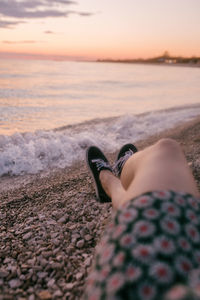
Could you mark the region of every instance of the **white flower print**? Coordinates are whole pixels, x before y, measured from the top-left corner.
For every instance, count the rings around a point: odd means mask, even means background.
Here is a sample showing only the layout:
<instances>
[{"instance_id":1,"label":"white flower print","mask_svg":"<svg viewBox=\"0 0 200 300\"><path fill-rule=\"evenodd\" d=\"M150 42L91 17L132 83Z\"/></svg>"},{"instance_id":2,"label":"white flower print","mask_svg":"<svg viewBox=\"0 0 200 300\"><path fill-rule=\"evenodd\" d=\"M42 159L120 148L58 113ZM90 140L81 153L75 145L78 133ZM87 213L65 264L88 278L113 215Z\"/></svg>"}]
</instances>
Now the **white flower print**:
<instances>
[{"instance_id":1,"label":"white flower print","mask_svg":"<svg viewBox=\"0 0 200 300\"><path fill-rule=\"evenodd\" d=\"M102 295L102 290L99 288L95 287L95 288L90 289L87 297L88 300L100 300Z\"/></svg>"},{"instance_id":2,"label":"white flower print","mask_svg":"<svg viewBox=\"0 0 200 300\"><path fill-rule=\"evenodd\" d=\"M179 237L177 242L179 246L183 251L187 252L191 250L191 245L188 240L184 237Z\"/></svg>"},{"instance_id":3,"label":"white flower print","mask_svg":"<svg viewBox=\"0 0 200 300\"><path fill-rule=\"evenodd\" d=\"M92 287L95 283L96 281L99 277L99 273L98 272L93 270L89 275L87 279L87 285L88 287Z\"/></svg>"},{"instance_id":4,"label":"white flower print","mask_svg":"<svg viewBox=\"0 0 200 300\"><path fill-rule=\"evenodd\" d=\"M135 199L133 203L133 205L137 208L146 208L150 206L152 206L152 205L154 201L154 199L150 196L146 195L142 195L144 196L141 196Z\"/></svg>"},{"instance_id":5,"label":"white flower print","mask_svg":"<svg viewBox=\"0 0 200 300\"><path fill-rule=\"evenodd\" d=\"M161 211L165 213L170 216L175 217L179 217L180 215L180 210L174 203L168 202L164 202L161 207Z\"/></svg>"},{"instance_id":6,"label":"white flower print","mask_svg":"<svg viewBox=\"0 0 200 300\"><path fill-rule=\"evenodd\" d=\"M132 264L129 264L128 267L127 267L125 272L126 278L128 281L135 282L141 277L142 273L142 269L139 267Z\"/></svg>"},{"instance_id":7,"label":"white flower print","mask_svg":"<svg viewBox=\"0 0 200 300\"><path fill-rule=\"evenodd\" d=\"M200 265L200 250L196 250L195 252L194 250L194 258L198 265Z\"/></svg>"},{"instance_id":8,"label":"white flower print","mask_svg":"<svg viewBox=\"0 0 200 300\"><path fill-rule=\"evenodd\" d=\"M121 288L124 283L124 275L122 273L118 272L115 273L108 278L107 283L107 289L108 293L112 293L116 292Z\"/></svg>"},{"instance_id":9,"label":"white flower print","mask_svg":"<svg viewBox=\"0 0 200 300\"><path fill-rule=\"evenodd\" d=\"M155 249L160 253L166 255L170 255L174 253L175 251L175 246L173 240L164 235L156 238L155 237L154 243Z\"/></svg>"},{"instance_id":10,"label":"white flower print","mask_svg":"<svg viewBox=\"0 0 200 300\"><path fill-rule=\"evenodd\" d=\"M113 265L117 267L119 267L123 265L125 258L125 253L122 251L121 251L114 257L113 261Z\"/></svg>"},{"instance_id":11,"label":"white flower print","mask_svg":"<svg viewBox=\"0 0 200 300\"><path fill-rule=\"evenodd\" d=\"M175 260L175 267L176 269L179 273L180 274L184 276L188 276L188 275L191 270L193 266L191 261L185 256L181 255L179 255Z\"/></svg>"},{"instance_id":12,"label":"white flower print","mask_svg":"<svg viewBox=\"0 0 200 300\"><path fill-rule=\"evenodd\" d=\"M152 277L161 284L168 284L172 282L174 275L172 270L170 266L166 263L159 261L155 262L154 262L150 268L149 271L150 276Z\"/></svg>"},{"instance_id":13,"label":"white flower print","mask_svg":"<svg viewBox=\"0 0 200 300\"><path fill-rule=\"evenodd\" d=\"M192 208L197 211L199 211L199 204L197 200L197 199L190 197L192 198L188 198L188 202L191 208Z\"/></svg>"},{"instance_id":14,"label":"white flower print","mask_svg":"<svg viewBox=\"0 0 200 300\"><path fill-rule=\"evenodd\" d=\"M180 226L178 222L172 218L168 217L164 217L161 221L160 224L162 229L167 233L173 235L178 235L180 231Z\"/></svg>"},{"instance_id":15,"label":"white flower print","mask_svg":"<svg viewBox=\"0 0 200 300\"><path fill-rule=\"evenodd\" d=\"M197 229L194 225L190 224L186 224L185 226L185 230L188 238L194 243L199 243L200 239L200 237L199 233Z\"/></svg>"},{"instance_id":16,"label":"white flower print","mask_svg":"<svg viewBox=\"0 0 200 300\"><path fill-rule=\"evenodd\" d=\"M143 211L143 215L146 219L150 220L154 220L158 218L160 214L157 209L152 208L148 208Z\"/></svg>"},{"instance_id":17,"label":"white flower print","mask_svg":"<svg viewBox=\"0 0 200 300\"><path fill-rule=\"evenodd\" d=\"M198 286L200 286L200 269L193 269L189 274L189 283L190 287L194 288Z\"/></svg>"},{"instance_id":18,"label":"white flower print","mask_svg":"<svg viewBox=\"0 0 200 300\"><path fill-rule=\"evenodd\" d=\"M125 248L129 248L135 243L135 239L132 234L126 233L128 234L124 234L121 238L120 241L120 245Z\"/></svg>"},{"instance_id":19,"label":"white flower print","mask_svg":"<svg viewBox=\"0 0 200 300\"><path fill-rule=\"evenodd\" d=\"M187 209L186 212L186 216L189 221L196 225L200 224L199 223L199 219L195 213L192 209Z\"/></svg>"},{"instance_id":20,"label":"white flower print","mask_svg":"<svg viewBox=\"0 0 200 300\"><path fill-rule=\"evenodd\" d=\"M133 208L129 208L131 209L126 209L126 210L121 212L119 215L119 220L120 224L133 222L136 218L137 218L138 214L137 210Z\"/></svg>"},{"instance_id":21,"label":"white flower print","mask_svg":"<svg viewBox=\"0 0 200 300\"><path fill-rule=\"evenodd\" d=\"M174 202L178 205L182 207L185 207L186 205L186 201L183 196L180 195L176 195L174 198Z\"/></svg>"},{"instance_id":22,"label":"white flower print","mask_svg":"<svg viewBox=\"0 0 200 300\"><path fill-rule=\"evenodd\" d=\"M164 299L173 300L179 300L184 299L187 294L187 287L183 285L176 285L170 289L166 294Z\"/></svg>"},{"instance_id":23,"label":"white flower print","mask_svg":"<svg viewBox=\"0 0 200 300\"><path fill-rule=\"evenodd\" d=\"M116 226L113 231L112 236L113 239L118 239L123 233L124 232L126 231L127 227L127 226L123 224L120 224Z\"/></svg>"},{"instance_id":24,"label":"white flower print","mask_svg":"<svg viewBox=\"0 0 200 300\"><path fill-rule=\"evenodd\" d=\"M153 247L149 245L143 244L139 244L132 250L132 254L135 260L140 262L144 264L148 264L152 261L155 256L155 251Z\"/></svg>"},{"instance_id":25,"label":"white flower print","mask_svg":"<svg viewBox=\"0 0 200 300\"><path fill-rule=\"evenodd\" d=\"M157 293L155 286L154 287L152 283L145 282L141 284L140 283L138 290L138 292L140 299L145 300L150 300L154 299Z\"/></svg>"},{"instance_id":26,"label":"white flower print","mask_svg":"<svg viewBox=\"0 0 200 300\"><path fill-rule=\"evenodd\" d=\"M155 226L152 222L144 220L139 220L141 221L138 221L134 224L133 233L135 235L138 237L144 238L149 237L153 235L155 231Z\"/></svg>"},{"instance_id":27,"label":"white flower print","mask_svg":"<svg viewBox=\"0 0 200 300\"><path fill-rule=\"evenodd\" d=\"M153 192L153 197L157 198L161 200L169 200L171 197L171 193L168 191L155 191L157 192Z\"/></svg>"},{"instance_id":28,"label":"white flower print","mask_svg":"<svg viewBox=\"0 0 200 300\"><path fill-rule=\"evenodd\" d=\"M104 266L103 267L99 272L98 276L98 280L106 280L108 276L109 275L111 270L111 266L108 264Z\"/></svg>"},{"instance_id":29,"label":"white flower print","mask_svg":"<svg viewBox=\"0 0 200 300\"><path fill-rule=\"evenodd\" d=\"M101 251L99 260L100 264L104 264L108 262L112 258L114 254L115 246L114 244L109 244L109 243L103 247Z\"/></svg>"}]
</instances>

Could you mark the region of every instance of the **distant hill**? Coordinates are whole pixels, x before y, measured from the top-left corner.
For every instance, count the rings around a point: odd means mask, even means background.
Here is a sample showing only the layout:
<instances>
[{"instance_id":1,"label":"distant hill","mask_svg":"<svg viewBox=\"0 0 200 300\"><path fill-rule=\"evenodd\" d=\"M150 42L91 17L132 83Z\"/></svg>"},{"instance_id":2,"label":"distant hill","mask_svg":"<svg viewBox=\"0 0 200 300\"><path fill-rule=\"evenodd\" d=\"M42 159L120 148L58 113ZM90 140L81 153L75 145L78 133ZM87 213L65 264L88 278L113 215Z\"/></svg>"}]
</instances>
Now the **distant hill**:
<instances>
[{"instance_id":1,"label":"distant hill","mask_svg":"<svg viewBox=\"0 0 200 300\"><path fill-rule=\"evenodd\" d=\"M200 57L191 57L171 56L166 53L166 54L157 57L146 59L121 59L117 60L113 59L98 59L97 62L104 62L123 63L143 63L164 64L182 64L199 65L200 67Z\"/></svg>"}]
</instances>

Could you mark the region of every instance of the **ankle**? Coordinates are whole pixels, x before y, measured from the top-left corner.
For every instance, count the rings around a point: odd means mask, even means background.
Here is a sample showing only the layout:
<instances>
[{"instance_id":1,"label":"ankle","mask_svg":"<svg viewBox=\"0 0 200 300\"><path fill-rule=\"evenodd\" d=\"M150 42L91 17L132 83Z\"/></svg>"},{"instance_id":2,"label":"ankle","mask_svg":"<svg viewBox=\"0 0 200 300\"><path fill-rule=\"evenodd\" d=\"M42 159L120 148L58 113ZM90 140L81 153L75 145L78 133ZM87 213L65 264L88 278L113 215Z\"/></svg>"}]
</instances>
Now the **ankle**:
<instances>
[{"instance_id":1,"label":"ankle","mask_svg":"<svg viewBox=\"0 0 200 300\"><path fill-rule=\"evenodd\" d=\"M101 172L100 170L99 178L101 182L101 183L107 181L110 176L112 176L110 177L114 176L112 172L108 170L102 170Z\"/></svg>"}]
</instances>

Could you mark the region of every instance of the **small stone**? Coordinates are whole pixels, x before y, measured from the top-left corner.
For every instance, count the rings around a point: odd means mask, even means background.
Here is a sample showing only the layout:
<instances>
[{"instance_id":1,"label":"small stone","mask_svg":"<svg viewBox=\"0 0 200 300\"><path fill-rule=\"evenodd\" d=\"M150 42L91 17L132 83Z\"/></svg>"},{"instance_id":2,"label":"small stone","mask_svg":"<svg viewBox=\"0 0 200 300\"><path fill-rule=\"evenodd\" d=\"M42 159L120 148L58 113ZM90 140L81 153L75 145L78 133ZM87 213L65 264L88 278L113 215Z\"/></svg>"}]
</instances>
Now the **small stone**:
<instances>
[{"instance_id":1,"label":"small stone","mask_svg":"<svg viewBox=\"0 0 200 300\"><path fill-rule=\"evenodd\" d=\"M52 256L52 251L45 251L42 253L43 257L48 258Z\"/></svg>"},{"instance_id":2,"label":"small stone","mask_svg":"<svg viewBox=\"0 0 200 300\"><path fill-rule=\"evenodd\" d=\"M88 267L91 265L91 258L89 257L85 260L84 264L87 268Z\"/></svg>"},{"instance_id":3,"label":"small stone","mask_svg":"<svg viewBox=\"0 0 200 300\"><path fill-rule=\"evenodd\" d=\"M42 258L39 259L39 264L43 267L45 267L48 263L48 261L46 259Z\"/></svg>"},{"instance_id":4,"label":"small stone","mask_svg":"<svg viewBox=\"0 0 200 300\"><path fill-rule=\"evenodd\" d=\"M46 220L45 219L45 215L41 214L38 214L38 217L40 221Z\"/></svg>"},{"instance_id":5,"label":"small stone","mask_svg":"<svg viewBox=\"0 0 200 300\"><path fill-rule=\"evenodd\" d=\"M84 240L79 240L76 244L77 249L78 248L82 248L84 245Z\"/></svg>"},{"instance_id":6,"label":"small stone","mask_svg":"<svg viewBox=\"0 0 200 300\"><path fill-rule=\"evenodd\" d=\"M52 298L52 296L49 292L48 290L45 290L41 291L38 295L38 297L42 300L47 300Z\"/></svg>"},{"instance_id":7,"label":"small stone","mask_svg":"<svg viewBox=\"0 0 200 300\"><path fill-rule=\"evenodd\" d=\"M2 268L0 270L0 278L4 278L8 276L9 274L9 273L6 269Z\"/></svg>"},{"instance_id":8,"label":"small stone","mask_svg":"<svg viewBox=\"0 0 200 300\"><path fill-rule=\"evenodd\" d=\"M58 222L59 223L64 224L69 220L69 216L67 215L65 215L59 219Z\"/></svg>"},{"instance_id":9,"label":"small stone","mask_svg":"<svg viewBox=\"0 0 200 300\"><path fill-rule=\"evenodd\" d=\"M11 262L11 258L8 258L8 257L4 259L4 264L6 264Z\"/></svg>"},{"instance_id":10,"label":"small stone","mask_svg":"<svg viewBox=\"0 0 200 300\"><path fill-rule=\"evenodd\" d=\"M47 284L47 285L49 288L53 288L53 287L55 283L55 279L50 279Z\"/></svg>"},{"instance_id":11,"label":"small stone","mask_svg":"<svg viewBox=\"0 0 200 300\"><path fill-rule=\"evenodd\" d=\"M93 230L95 227L96 226L94 222L89 222L91 223L87 223L86 226L89 230Z\"/></svg>"},{"instance_id":12,"label":"small stone","mask_svg":"<svg viewBox=\"0 0 200 300\"><path fill-rule=\"evenodd\" d=\"M62 294L61 290L58 290L54 292L53 297L62 297L63 296L63 292Z\"/></svg>"},{"instance_id":13,"label":"small stone","mask_svg":"<svg viewBox=\"0 0 200 300\"><path fill-rule=\"evenodd\" d=\"M55 246L59 246L60 242L58 239L53 239L52 241Z\"/></svg>"},{"instance_id":14,"label":"small stone","mask_svg":"<svg viewBox=\"0 0 200 300\"><path fill-rule=\"evenodd\" d=\"M23 237L23 240L27 240L32 236L32 232L30 232L26 233Z\"/></svg>"},{"instance_id":15,"label":"small stone","mask_svg":"<svg viewBox=\"0 0 200 300\"><path fill-rule=\"evenodd\" d=\"M66 285L65 283L65 287L64 285L65 290L72 290L74 286L74 283L67 283Z\"/></svg>"},{"instance_id":16,"label":"small stone","mask_svg":"<svg viewBox=\"0 0 200 300\"><path fill-rule=\"evenodd\" d=\"M62 267L62 264L55 262L54 261L51 265L51 266L54 270L56 269L60 270L58 269L62 269L63 265Z\"/></svg>"},{"instance_id":17,"label":"small stone","mask_svg":"<svg viewBox=\"0 0 200 300\"><path fill-rule=\"evenodd\" d=\"M38 272L37 275L38 278L42 279L46 277L47 277L48 273L46 272Z\"/></svg>"},{"instance_id":18,"label":"small stone","mask_svg":"<svg viewBox=\"0 0 200 300\"><path fill-rule=\"evenodd\" d=\"M23 275L20 275L19 279L23 281L25 280L25 275L21 274Z\"/></svg>"},{"instance_id":19,"label":"small stone","mask_svg":"<svg viewBox=\"0 0 200 300\"><path fill-rule=\"evenodd\" d=\"M22 282L18 279L13 279L8 282L11 289L12 288L14 289L20 287L22 284Z\"/></svg>"},{"instance_id":20,"label":"small stone","mask_svg":"<svg viewBox=\"0 0 200 300\"><path fill-rule=\"evenodd\" d=\"M34 265L36 261L36 258L34 257L31 259L27 260L27 263L30 265Z\"/></svg>"},{"instance_id":21,"label":"small stone","mask_svg":"<svg viewBox=\"0 0 200 300\"><path fill-rule=\"evenodd\" d=\"M78 280L82 279L83 275L84 274L80 272L76 274L76 280Z\"/></svg>"},{"instance_id":22,"label":"small stone","mask_svg":"<svg viewBox=\"0 0 200 300\"><path fill-rule=\"evenodd\" d=\"M90 241L92 238L92 236L88 234L87 235L86 234L84 238L86 241Z\"/></svg>"}]
</instances>

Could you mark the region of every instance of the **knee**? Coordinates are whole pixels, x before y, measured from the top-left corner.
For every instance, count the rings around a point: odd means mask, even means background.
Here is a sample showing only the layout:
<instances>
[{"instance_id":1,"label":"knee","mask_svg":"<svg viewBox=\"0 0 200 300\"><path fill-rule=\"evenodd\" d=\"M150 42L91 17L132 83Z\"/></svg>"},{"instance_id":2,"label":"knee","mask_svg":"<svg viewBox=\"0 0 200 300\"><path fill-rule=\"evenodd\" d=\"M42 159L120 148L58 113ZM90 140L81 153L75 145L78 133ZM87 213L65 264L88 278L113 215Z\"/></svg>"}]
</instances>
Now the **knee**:
<instances>
[{"instance_id":1,"label":"knee","mask_svg":"<svg viewBox=\"0 0 200 300\"><path fill-rule=\"evenodd\" d=\"M159 152L160 151L166 153L174 154L177 153L182 153L182 151L181 147L178 142L173 139L169 138L163 138L159 140L155 145L155 146Z\"/></svg>"}]
</instances>

